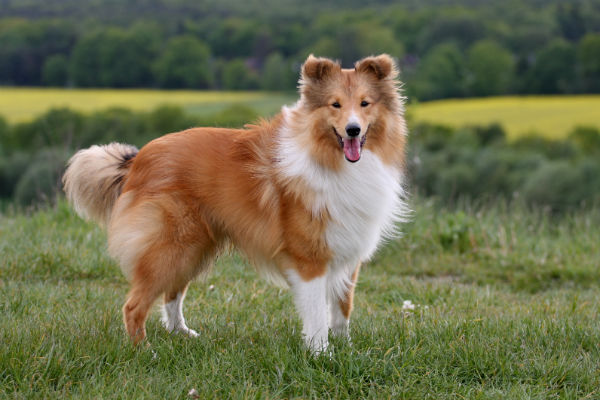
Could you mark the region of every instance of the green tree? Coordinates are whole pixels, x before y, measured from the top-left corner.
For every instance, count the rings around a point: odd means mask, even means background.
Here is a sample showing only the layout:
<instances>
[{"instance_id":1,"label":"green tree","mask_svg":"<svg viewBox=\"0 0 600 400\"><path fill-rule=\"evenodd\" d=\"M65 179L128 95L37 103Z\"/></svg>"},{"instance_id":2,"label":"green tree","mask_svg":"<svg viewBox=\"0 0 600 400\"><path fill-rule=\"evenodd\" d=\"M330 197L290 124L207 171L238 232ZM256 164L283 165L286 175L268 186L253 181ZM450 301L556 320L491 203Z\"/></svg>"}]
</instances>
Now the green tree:
<instances>
[{"instance_id":1,"label":"green tree","mask_svg":"<svg viewBox=\"0 0 600 400\"><path fill-rule=\"evenodd\" d=\"M528 74L527 81L526 91L532 93L550 94L557 93L568 93L574 91L576 78L576 51L573 45L562 39L556 39L543 48L536 54L534 63Z\"/></svg>"},{"instance_id":2,"label":"green tree","mask_svg":"<svg viewBox=\"0 0 600 400\"><path fill-rule=\"evenodd\" d=\"M415 79L411 85L414 95L421 100L428 100L437 98L456 97L462 97L465 93L464 87L465 77L465 71L464 56L456 44L452 43L442 43L431 50L419 65Z\"/></svg>"},{"instance_id":3,"label":"green tree","mask_svg":"<svg viewBox=\"0 0 600 400\"><path fill-rule=\"evenodd\" d=\"M163 52L154 64L153 68L156 80L160 86L171 88L207 88L213 86L214 82L213 74L210 65L210 60L211 56L209 47L204 43L192 36L183 35L172 38L167 44Z\"/></svg>"},{"instance_id":4,"label":"green tree","mask_svg":"<svg viewBox=\"0 0 600 400\"><path fill-rule=\"evenodd\" d=\"M47 57L56 54L67 54L75 40L75 31L71 24L60 22L33 22L22 20L0 20L0 82L17 85L39 85L42 81L42 68Z\"/></svg>"},{"instance_id":5,"label":"green tree","mask_svg":"<svg viewBox=\"0 0 600 400\"><path fill-rule=\"evenodd\" d=\"M250 57L253 52L261 26L257 20L247 19L243 19L236 17L232 17L226 19L214 27L207 35L207 41L216 56L220 56L228 58L239 57Z\"/></svg>"},{"instance_id":6,"label":"green tree","mask_svg":"<svg viewBox=\"0 0 600 400\"><path fill-rule=\"evenodd\" d=\"M570 41L576 42L584 35L586 30L585 23L581 8L579 4L566 4L568 5L559 4L556 10L556 18L560 29L564 38Z\"/></svg>"},{"instance_id":7,"label":"green tree","mask_svg":"<svg viewBox=\"0 0 600 400\"><path fill-rule=\"evenodd\" d=\"M580 42L578 48L578 58L582 69L584 90L587 92L596 92L600 91L600 34L587 34Z\"/></svg>"},{"instance_id":8,"label":"green tree","mask_svg":"<svg viewBox=\"0 0 600 400\"><path fill-rule=\"evenodd\" d=\"M483 96L503 94L510 91L514 73L514 68L515 64L511 53L494 41L487 40L483 40L476 43L469 48L467 58L468 74L468 85L471 93L477 96Z\"/></svg>"},{"instance_id":9,"label":"green tree","mask_svg":"<svg viewBox=\"0 0 600 400\"><path fill-rule=\"evenodd\" d=\"M68 62L67 57L61 54L57 54L50 57L46 59L43 69L42 74L42 80L44 84L57 87L64 86L68 83Z\"/></svg>"},{"instance_id":10,"label":"green tree","mask_svg":"<svg viewBox=\"0 0 600 400\"><path fill-rule=\"evenodd\" d=\"M261 82L261 89L268 90L290 90L295 87L297 79L297 74L293 71L289 62L283 58L283 56L279 53L273 53L268 56L263 67Z\"/></svg>"},{"instance_id":11,"label":"green tree","mask_svg":"<svg viewBox=\"0 0 600 400\"><path fill-rule=\"evenodd\" d=\"M480 16L472 11L459 8L455 10L446 10L445 12L433 13L420 29L420 34L417 43L419 53L423 54L440 43L446 41L453 41L462 49L466 48L476 41L485 37L485 26Z\"/></svg>"},{"instance_id":12,"label":"green tree","mask_svg":"<svg viewBox=\"0 0 600 400\"><path fill-rule=\"evenodd\" d=\"M249 68L246 64L243 59L234 59L234 60L227 62L224 67L222 73L222 84L224 89L233 90L246 90L258 88L258 77L257 73Z\"/></svg>"},{"instance_id":13,"label":"green tree","mask_svg":"<svg viewBox=\"0 0 600 400\"><path fill-rule=\"evenodd\" d=\"M78 41L71 55L70 64L70 75L76 86L102 86L103 84L101 77L104 65L102 58L102 49L105 38L104 32L100 31L95 31L88 34Z\"/></svg>"},{"instance_id":14,"label":"green tree","mask_svg":"<svg viewBox=\"0 0 600 400\"><path fill-rule=\"evenodd\" d=\"M143 86L150 83L152 76L150 66L152 60L155 56L155 44L150 41L145 41L136 34L115 28L110 28L92 32L82 38L75 47L71 59L71 75L75 83L80 86L128 87Z\"/></svg>"},{"instance_id":15,"label":"green tree","mask_svg":"<svg viewBox=\"0 0 600 400\"><path fill-rule=\"evenodd\" d=\"M404 50L401 42L397 40L392 29L379 23L380 21L372 14L368 12L359 12L355 13L328 14L321 17L315 23L315 43L309 45L304 51L304 55L312 54L331 57L341 60L342 64L349 67L358 59L374 54L387 53L399 59L403 54Z\"/></svg>"}]
</instances>

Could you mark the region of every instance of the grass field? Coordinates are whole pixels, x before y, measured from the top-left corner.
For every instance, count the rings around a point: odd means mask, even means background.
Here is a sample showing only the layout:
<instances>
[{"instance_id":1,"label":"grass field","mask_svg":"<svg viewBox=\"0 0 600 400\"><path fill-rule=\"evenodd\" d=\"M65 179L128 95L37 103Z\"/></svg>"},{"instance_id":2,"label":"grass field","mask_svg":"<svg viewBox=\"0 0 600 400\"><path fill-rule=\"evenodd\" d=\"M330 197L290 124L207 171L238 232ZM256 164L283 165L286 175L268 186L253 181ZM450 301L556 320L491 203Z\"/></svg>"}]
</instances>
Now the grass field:
<instances>
[{"instance_id":1,"label":"grass field","mask_svg":"<svg viewBox=\"0 0 600 400\"><path fill-rule=\"evenodd\" d=\"M155 311L148 322L149 346L134 347L126 340L120 310L128 286L116 266L106 255L104 234L97 228L76 218L64 203L32 215L14 214L0 216L0 313L0 398L186 398L191 389L198 391L198 398L282 398L533 399L592 399L600 397L600 267L600 211L594 210L555 219L518 208L495 206L446 212L416 198L413 222L404 226L405 237L387 244L362 271L357 290L356 309L351 326L352 346L336 340L331 356L310 357L301 345L300 328L289 293L266 284L236 255L222 257L206 281L193 284L185 304L189 325L201 333L197 340L166 334ZM414 311L402 310L404 299L417 305Z\"/></svg>"},{"instance_id":2,"label":"grass field","mask_svg":"<svg viewBox=\"0 0 600 400\"><path fill-rule=\"evenodd\" d=\"M513 97L500 97L454 100L445 100L422 103L410 108L414 120L433 122L458 127L465 125L488 124L498 122L506 129L509 138L515 138L525 134L535 133L550 138L562 138L577 126L592 126L600 128L600 96L545 96Z\"/></svg>"},{"instance_id":3,"label":"grass field","mask_svg":"<svg viewBox=\"0 0 600 400\"><path fill-rule=\"evenodd\" d=\"M271 115L277 112L282 104L292 104L297 98L295 93L239 92L176 91L144 90L97 90L75 89L19 88L0 88L0 114L10 122L18 122L30 120L52 107L64 106L85 112L89 112L114 106L120 106L138 110L149 110L161 104L169 103L182 105L188 112L200 115L209 115L235 103L239 103L252 107L261 115ZM415 121L427 121L459 127L468 124L487 124L498 122L504 126L511 139L530 132L553 138L563 138L574 126L583 125L600 127L600 96L547 96L545 97L498 97L492 98L436 101L416 104L409 107L409 113Z\"/></svg>"}]
</instances>

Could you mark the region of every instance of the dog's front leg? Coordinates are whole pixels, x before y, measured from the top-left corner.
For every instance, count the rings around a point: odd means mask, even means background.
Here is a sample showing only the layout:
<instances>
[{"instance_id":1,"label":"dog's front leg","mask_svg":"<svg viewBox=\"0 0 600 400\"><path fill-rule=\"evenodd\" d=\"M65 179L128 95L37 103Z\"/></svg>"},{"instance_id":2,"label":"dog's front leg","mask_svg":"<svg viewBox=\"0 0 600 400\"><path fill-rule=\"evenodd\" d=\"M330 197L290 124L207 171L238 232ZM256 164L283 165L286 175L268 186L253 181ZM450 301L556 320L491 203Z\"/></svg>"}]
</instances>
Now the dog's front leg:
<instances>
[{"instance_id":1,"label":"dog's front leg","mask_svg":"<svg viewBox=\"0 0 600 400\"><path fill-rule=\"evenodd\" d=\"M326 297L326 276L321 276L306 280L294 270L289 270L288 278L294 297L295 303L303 324L302 333L307 347L312 350L315 354L319 354L327 348L328 344L328 309Z\"/></svg>"},{"instance_id":2,"label":"dog's front leg","mask_svg":"<svg viewBox=\"0 0 600 400\"><path fill-rule=\"evenodd\" d=\"M329 302L330 312L330 323L329 325L334 335L344 337L350 340L349 329L349 321L353 306L354 291L358 277L360 267L360 263L350 276L348 281L344 281L345 290L339 297L334 295Z\"/></svg>"}]
</instances>

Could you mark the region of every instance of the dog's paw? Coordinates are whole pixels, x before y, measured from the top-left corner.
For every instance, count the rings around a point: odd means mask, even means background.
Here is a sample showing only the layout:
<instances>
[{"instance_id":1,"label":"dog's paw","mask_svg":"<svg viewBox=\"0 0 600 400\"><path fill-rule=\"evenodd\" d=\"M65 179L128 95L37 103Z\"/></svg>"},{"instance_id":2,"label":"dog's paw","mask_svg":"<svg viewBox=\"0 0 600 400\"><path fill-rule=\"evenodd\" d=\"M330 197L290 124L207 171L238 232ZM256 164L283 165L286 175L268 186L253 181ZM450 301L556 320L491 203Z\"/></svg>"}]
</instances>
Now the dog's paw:
<instances>
[{"instance_id":1,"label":"dog's paw","mask_svg":"<svg viewBox=\"0 0 600 400\"><path fill-rule=\"evenodd\" d=\"M184 326L177 329L176 330L177 333L180 333L192 338L195 338L199 336L198 332L197 332L194 330Z\"/></svg>"},{"instance_id":2,"label":"dog's paw","mask_svg":"<svg viewBox=\"0 0 600 400\"><path fill-rule=\"evenodd\" d=\"M180 334L186 335L186 336L194 338L199 336L198 332L194 330L189 328L184 324L185 325L180 325L174 326L167 321L163 321L163 324L165 328L169 333Z\"/></svg>"},{"instance_id":3,"label":"dog's paw","mask_svg":"<svg viewBox=\"0 0 600 400\"><path fill-rule=\"evenodd\" d=\"M322 354L326 354L329 347L329 343L327 337L321 337L317 336L312 338L305 338L305 343L308 349L314 356L318 356Z\"/></svg>"}]
</instances>

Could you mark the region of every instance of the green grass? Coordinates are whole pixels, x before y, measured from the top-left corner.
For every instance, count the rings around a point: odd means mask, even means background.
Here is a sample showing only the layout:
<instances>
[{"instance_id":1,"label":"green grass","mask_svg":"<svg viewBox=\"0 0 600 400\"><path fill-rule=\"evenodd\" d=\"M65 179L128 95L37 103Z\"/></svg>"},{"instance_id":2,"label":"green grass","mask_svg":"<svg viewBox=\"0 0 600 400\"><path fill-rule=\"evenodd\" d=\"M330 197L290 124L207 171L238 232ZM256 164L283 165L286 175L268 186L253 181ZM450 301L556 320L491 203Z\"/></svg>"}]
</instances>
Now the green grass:
<instances>
[{"instance_id":1,"label":"green grass","mask_svg":"<svg viewBox=\"0 0 600 400\"><path fill-rule=\"evenodd\" d=\"M600 129L600 96L530 96L520 97L514 96L468 99L458 99L434 101L418 104L408 109L416 121L424 121L447 125L454 127L461 127L465 125L487 125L493 123L500 123L506 130L509 137L513 139L526 134L536 134L555 139L564 138L575 126L592 126Z\"/></svg>"},{"instance_id":2,"label":"green grass","mask_svg":"<svg viewBox=\"0 0 600 400\"><path fill-rule=\"evenodd\" d=\"M149 346L133 347L125 337L120 310L128 286L117 267L105 254L105 236L98 228L75 217L65 204L26 215L11 212L0 217L0 314L0 398L184 398L193 387L201 398L346 398L513 399L600 398L600 285L600 211L594 210L557 218L508 206L464 207L462 211L441 210L430 203L415 199L413 222L405 225L403 238L387 244L363 270L357 288L356 309L351 324L352 346L336 340L331 356L312 357L301 345L300 328L289 293L266 283L236 255L222 257L206 281L194 283L188 295L185 310L189 325L201 333L197 340L168 334L161 328L157 311L148 319ZM414 312L402 311L403 299L418 304Z\"/></svg>"}]
</instances>

